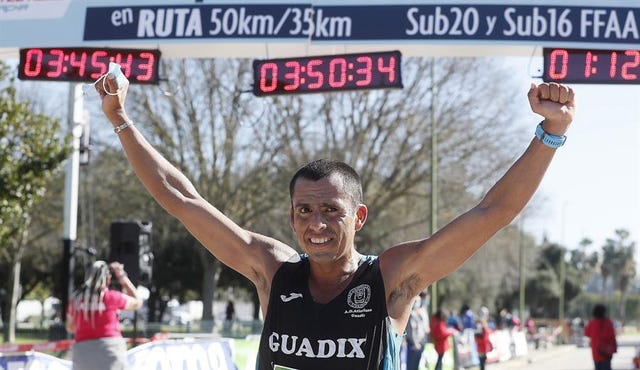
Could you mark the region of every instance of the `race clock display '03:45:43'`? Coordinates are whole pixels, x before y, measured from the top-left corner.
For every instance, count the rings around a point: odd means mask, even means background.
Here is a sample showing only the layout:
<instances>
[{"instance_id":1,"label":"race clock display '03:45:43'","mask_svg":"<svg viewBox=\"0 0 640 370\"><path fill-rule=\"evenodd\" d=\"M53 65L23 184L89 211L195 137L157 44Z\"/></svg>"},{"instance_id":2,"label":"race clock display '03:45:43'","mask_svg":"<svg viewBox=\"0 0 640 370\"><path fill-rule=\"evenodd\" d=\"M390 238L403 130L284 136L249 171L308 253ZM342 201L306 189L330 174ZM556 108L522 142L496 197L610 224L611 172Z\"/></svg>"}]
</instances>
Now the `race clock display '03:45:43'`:
<instances>
[{"instance_id":1,"label":"race clock display '03:45:43'","mask_svg":"<svg viewBox=\"0 0 640 370\"><path fill-rule=\"evenodd\" d=\"M20 60L18 77L22 80L65 81L93 82L108 71L109 63L116 63L120 65L125 76L133 84L159 84L158 68L161 54L159 50L137 49L91 48L34 48L20 49Z\"/></svg>"}]
</instances>

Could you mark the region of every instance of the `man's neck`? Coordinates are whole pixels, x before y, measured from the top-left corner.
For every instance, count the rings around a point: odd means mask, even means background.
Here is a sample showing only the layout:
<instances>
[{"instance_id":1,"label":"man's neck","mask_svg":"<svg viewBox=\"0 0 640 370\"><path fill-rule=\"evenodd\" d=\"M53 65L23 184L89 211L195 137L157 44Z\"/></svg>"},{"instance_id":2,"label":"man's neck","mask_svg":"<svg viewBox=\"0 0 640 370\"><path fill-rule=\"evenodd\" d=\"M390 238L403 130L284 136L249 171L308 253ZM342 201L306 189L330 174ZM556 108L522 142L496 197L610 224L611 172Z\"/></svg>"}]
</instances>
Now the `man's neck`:
<instances>
[{"instance_id":1,"label":"man's neck","mask_svg":"<svg viewBox=\"0 0 640 370\"><path fill-rule=\"evenodd\" d=\"M352 280L354 274L358 268L362 258L360 254L356 253L342 260L327 264L314 263L313 261L310 261L309 289L316 303L327 303L340 294Z\"/></svg>"}]
</instances>

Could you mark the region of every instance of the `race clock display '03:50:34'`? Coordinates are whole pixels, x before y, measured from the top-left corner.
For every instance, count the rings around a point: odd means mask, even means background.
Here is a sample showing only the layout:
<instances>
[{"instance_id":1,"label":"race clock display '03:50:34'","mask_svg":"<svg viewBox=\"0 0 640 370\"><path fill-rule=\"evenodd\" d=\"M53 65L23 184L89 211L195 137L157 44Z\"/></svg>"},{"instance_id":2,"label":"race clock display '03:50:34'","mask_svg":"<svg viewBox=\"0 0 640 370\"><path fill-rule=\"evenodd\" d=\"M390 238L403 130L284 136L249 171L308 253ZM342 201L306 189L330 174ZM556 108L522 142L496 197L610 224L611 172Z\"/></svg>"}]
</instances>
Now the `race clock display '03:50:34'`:
<instances>
[{"instance_id":1,"label":"race clock display '03:50:34'","mask_svg":"<svg viewBox=\"0 0 640 370\"><path fill-rule=\"evenodd\" d=\"M253 93L257 96L351 90L389 88L402 88L401 67L401 55L399 51L377 52L299 57L257 60L253 61L253 72L254 80Z\"/></svg>"}]
</instances>

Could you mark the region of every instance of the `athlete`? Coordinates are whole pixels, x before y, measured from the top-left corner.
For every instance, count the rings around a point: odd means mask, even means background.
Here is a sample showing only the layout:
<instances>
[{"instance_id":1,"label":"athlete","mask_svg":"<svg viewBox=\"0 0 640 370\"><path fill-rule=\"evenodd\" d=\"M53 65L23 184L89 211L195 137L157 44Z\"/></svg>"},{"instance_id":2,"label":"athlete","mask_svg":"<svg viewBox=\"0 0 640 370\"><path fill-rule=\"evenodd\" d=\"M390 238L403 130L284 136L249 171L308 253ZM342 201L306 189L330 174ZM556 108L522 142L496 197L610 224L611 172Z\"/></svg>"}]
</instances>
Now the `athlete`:
<instances>
[{"instance_id":1,"label":"athlete","mask_svg":"<svg viewBox=\"0 0 640 370\"><path fill-rule=\"evenodd\" d=\"M532 84L528 93L531 110L544 118L525 152L487 193L481 202L431 236L390 247L378 256L365 256L357 251L354 239L367 220L368 210L363 201L359 176L349 165L331 160L317 160L302 167L290 181L290 220L300 251L275 239L242 228L201 197L190 181L151 146L133 124L124 108L128 84L115 95L106 94L117 90L116 80L109 73L104 84L97 82L96 87L102 98L102 110L115 129L132 167L144 186L162 207L175 217L219 260L251 280L256 287L265 321L258 354L258 369L312 370L317 369L400 369L399 350L414 298L429 285L455 270L499 230L509 224L532 197L574 117L575 107L573 89L554 83Z\"/></svg>"}]
</instances>

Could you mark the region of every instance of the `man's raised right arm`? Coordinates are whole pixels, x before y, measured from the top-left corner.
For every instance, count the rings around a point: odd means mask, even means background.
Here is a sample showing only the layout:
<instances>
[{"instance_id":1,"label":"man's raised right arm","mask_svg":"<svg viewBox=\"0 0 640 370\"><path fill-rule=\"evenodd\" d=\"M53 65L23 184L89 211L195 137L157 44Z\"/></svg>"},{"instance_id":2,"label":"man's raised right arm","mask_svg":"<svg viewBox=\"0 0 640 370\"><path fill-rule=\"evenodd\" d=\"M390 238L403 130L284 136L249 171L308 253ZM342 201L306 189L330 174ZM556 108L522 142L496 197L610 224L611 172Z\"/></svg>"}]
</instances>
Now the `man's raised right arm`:
<instances>
[{"instance_id":1,"label":"man's raised right arm","mask_svg":"<svg viewBox=\"0 0 640 370\"><path fill-rule=\"evenodd\" d=\"M237 225L207 201L201 197L189 179L158 152L143 136L133 124L117 133L132 168L147 190L164 209L180 220L191 233L217 258L223 263L244 275L255 283L263 278L269 279L281 261L288 259L295 251L291 248L273 239L246 230ZM102 109L114 128L131 121L123 107L126 96L126 87L117 95L109 95L101 90L102 83L97 83L98 89L102 99ZM106 85L110 92L116 90L115 80L107 78Z\"/></svg>"}]
</instances>

